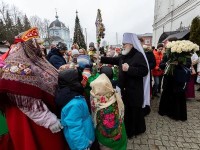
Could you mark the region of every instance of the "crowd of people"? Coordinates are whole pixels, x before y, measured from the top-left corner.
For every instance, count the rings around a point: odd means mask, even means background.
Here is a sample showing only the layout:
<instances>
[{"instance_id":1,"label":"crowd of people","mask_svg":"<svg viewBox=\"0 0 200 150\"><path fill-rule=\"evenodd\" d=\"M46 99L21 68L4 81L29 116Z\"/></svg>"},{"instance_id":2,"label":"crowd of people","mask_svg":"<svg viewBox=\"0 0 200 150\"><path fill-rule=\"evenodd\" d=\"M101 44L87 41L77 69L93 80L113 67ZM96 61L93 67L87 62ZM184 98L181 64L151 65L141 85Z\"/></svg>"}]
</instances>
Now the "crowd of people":
<instances>
[{"instance_id":1,"label":"crowd of people","mask_svg":"<svg viewBox=\"0 0 200 150\"><path fill-rule=\"evenodd\" d=\"M89 45L89 49L85 50L75 43L69 50L65 43L60 42L52 45L48 55L36 27L15 36L15 43L11 45L8 51L0 56L0 111L5 115L8 131L0 134L0 149L28 150L49 150L53 149L64 150L64 149L81 150L91 149L98 150L126 150L128 140L145 132L146 130L145 116L150 113L150 102L154 97L160 98L160 103L158 112L161 116L166 115L172 119L185 121L187 118L187 112L186 99L195 97L194 90L194 85L196 80L196 76L200 74L200 69L195 71L195 67L200 68L200 62L197 53L191 53L191 58L188 58L187 63L176 62L176 69L178 73L173 75L166 74L165 71L170 59L165 50L165 44L159 43L156 48L147 46L142 47L141 42L135 33L124 33L122 42L123 46L119 48L109 48L101 47L98 52L93 41ZM186 76L185 71L180 71L183 66L192 70L187 81L181 78ZM176 74L182 80L177 80ZM174 41L177 39L168 39Z\"/></svg>"}]
</instances>

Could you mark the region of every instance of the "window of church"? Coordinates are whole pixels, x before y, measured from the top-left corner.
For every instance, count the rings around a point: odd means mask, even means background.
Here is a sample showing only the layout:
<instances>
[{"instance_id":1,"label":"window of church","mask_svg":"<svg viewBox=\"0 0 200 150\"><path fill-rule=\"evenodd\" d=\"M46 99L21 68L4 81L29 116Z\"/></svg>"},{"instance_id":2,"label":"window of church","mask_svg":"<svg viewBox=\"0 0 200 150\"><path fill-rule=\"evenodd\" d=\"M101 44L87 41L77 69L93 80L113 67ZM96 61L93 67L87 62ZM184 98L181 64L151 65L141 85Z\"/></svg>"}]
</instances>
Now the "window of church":
<instances>
[{"instance_id":1,"label":"window of church","mask_svg":"<svg viewBox=\"0 0 200 150\"><path fill-rule=\"evenodd\" d=\"M53 33L57 36L59 36L59 32L57 31L56 31Z\"/></svg>"},{"instance_id":2,"label":"window of church","mask_svg":"<svg viewBox=\"0 0 200 150\"><path fill-rule=\"evenodd\" d=\"M145 39L145 44L150 44L150 39Z\"/></svg>"}]
</instances>

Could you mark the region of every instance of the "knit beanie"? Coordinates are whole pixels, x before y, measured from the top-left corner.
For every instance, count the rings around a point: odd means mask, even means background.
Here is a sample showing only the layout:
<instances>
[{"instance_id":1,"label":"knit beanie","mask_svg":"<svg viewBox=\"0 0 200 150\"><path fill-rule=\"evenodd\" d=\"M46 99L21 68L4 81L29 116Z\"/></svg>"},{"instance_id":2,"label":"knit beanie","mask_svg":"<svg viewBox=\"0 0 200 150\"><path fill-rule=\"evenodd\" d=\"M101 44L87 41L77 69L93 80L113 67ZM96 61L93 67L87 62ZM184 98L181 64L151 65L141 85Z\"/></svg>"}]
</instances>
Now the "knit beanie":
<instances>
[{"instance_id":1,"label":"knit beanie","mask_svg":"<svg viewBox=\"0 0 200 150\"><path fill-rule=\"evenodd\" d=\"M94 47L94 43L92 41L89 45L89 47Z\"/></svg>"},{"instance_id":2,"label":"knit beanie","mask_svg":"<svg viewBox=\"0 0 200 150\"><path fill-rule=\"evenodd\" d=\"M62 50L67 50L67 47L65 43L60 42L56 45L57 49Z\"/></svg>"},{"instance_id":3,"label":"knit beanie","mask_svg":"<svg viewBox=\"0 0 200 150\"><path fill-rule=\"evenodd\" d=\"M102 66L100 69L100 73L102 74L103 72L111 81L113 78L113 71L111 67L107 66Z\"/></svg>"},{"instance_id":4,"label":"knit beanie","mask_svg":"<svg viewBox=\"0 0 200 150\"><path fill-rule=\"evenodd\" d=\"M77 54L78 55L79 55L79 51L77 49L73 49L72 51L72 55L71 53L72 57Z\"/></svg>"}]
</instances>

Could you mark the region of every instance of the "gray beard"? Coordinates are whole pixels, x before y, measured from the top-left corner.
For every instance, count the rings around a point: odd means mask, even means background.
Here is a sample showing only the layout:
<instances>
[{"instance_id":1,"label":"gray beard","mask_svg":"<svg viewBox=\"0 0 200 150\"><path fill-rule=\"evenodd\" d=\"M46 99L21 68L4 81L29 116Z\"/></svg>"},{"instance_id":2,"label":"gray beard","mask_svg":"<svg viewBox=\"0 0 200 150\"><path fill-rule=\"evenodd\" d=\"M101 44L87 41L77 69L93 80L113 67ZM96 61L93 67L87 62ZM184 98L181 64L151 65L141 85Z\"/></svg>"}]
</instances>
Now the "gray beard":
<instances>
[{"instance_id":1,"label":"gray beard","mask_svg":"<svg viewBox=\"0 0 200 150\"><path fill-rule=\"evenodd\" d=\"M130 51L132 49L126 49L122 51L122 55L127 55Z\"/></svg>"}]
</instances>

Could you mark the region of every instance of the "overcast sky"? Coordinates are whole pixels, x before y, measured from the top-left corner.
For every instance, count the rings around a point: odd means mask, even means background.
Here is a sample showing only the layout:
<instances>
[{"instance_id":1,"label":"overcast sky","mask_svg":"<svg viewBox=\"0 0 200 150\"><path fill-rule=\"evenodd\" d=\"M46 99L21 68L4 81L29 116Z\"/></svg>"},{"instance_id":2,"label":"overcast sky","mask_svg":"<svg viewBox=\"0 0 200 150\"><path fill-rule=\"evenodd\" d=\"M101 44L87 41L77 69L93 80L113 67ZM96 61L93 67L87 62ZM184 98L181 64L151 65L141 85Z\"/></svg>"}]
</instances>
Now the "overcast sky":
<instances>
[{"instance_id":1,"label":"overcast sky","mask_svg":"<svg viewBox=\"0 0 200 150\"><path fill-rule=\"evenodd\" d=\"M43 19L45 18L51 21L51 22L55 20L55 8L57 9L59 20L63 22L70 30L71 34L71 38L73 37L73 33L75 22L76 10L78 11L78 15L80 22L81 26L84 30L84 36L85 34L85 28L87 32L87 44L92 41L92 42L96 42L96 31L95 22L97 14L97 9L100 9L101 11L103 22L106 28L104 41L105 40L111 44L117 44L117 36L118 38L118 43L121 43L122 36L124 32L132 32L137 34L152 33L152 29L154 10L154 0L3 0L10 5L15 5L18 9L24 13L26 13L28 17L36 15Z\"/></svg>"}]
</instances>

